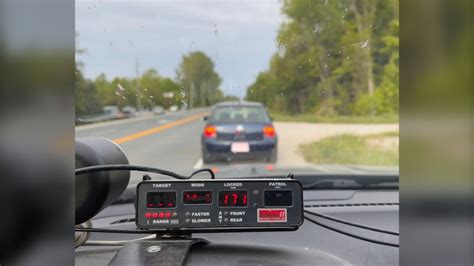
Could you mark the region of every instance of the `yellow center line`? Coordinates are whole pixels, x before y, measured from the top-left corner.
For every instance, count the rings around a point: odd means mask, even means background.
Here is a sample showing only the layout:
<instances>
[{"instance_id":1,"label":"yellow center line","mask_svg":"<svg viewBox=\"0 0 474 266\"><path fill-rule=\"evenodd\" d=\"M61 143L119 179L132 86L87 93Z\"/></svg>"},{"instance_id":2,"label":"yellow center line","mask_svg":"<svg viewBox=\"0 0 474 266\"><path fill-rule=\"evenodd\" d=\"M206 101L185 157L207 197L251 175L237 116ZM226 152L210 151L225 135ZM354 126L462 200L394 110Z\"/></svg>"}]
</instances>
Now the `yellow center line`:
<instances>
[{"instance_id":1,"label":"yellow center line","mask_svg":"<svg viewBox=\"0 0 474 266\"><path fill-rule=\"evenodd\" d=\"M207 112L203 112L198 114L181 119L174 121L164 125L137 132L133 134L112 140L118 144L122 144L130 141L150 135L158 133L167 129L168 129L184 124L194 121L201 118L207 114L209 113Z\"/></svg>"}]
</instances>

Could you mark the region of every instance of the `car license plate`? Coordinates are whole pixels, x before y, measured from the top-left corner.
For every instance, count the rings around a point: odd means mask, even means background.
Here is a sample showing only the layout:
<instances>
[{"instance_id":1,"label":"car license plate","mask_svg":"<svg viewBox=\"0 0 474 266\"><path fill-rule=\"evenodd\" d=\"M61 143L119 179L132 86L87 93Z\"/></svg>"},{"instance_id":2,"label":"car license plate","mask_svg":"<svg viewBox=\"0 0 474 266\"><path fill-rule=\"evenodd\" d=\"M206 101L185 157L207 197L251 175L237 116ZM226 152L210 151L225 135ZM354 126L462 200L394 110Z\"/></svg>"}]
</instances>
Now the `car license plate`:
<instances>
[{"instance_id":1,"label":"car license plate","mask_svg":"<svg viewBox=\"0 0 474 266\"><path fill-rule=\"evenodd\" d=\"M231 146L231 152L236 153L246 153L250 151L249 143L247 142L233 142Z\"/></svg>"}]
</instances>

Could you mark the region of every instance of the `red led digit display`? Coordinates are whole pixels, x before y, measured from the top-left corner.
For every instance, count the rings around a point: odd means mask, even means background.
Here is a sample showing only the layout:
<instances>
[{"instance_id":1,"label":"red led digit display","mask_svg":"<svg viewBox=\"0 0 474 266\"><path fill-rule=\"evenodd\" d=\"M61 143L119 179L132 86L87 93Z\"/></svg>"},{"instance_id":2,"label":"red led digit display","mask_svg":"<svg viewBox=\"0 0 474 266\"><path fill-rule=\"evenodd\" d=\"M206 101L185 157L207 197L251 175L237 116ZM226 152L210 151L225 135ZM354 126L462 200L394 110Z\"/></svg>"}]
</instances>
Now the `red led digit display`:
<instances>
[{"instance_id":1,"label":"red led digit display","mask_svg":"<svg viewBox=\"0 0 474 266\"><path fill-rule=\"evenodd\" d=\"M186 191L184 192L183 193L183 203L186 204L211 204L212 202L212 191Z\"/></svg>"},{"instance_id":2,"label":"red led digit display","mask_svg":"<svg viewBox=\"0 0 474 266\"><path fill-rule=\"evenodd\" d=\"M172 208L176 207L176 192L151 192L147 193L147 199L146 206L149 208Z\"/></svg>"},{"instance_id":3,"label":"red led digit display","mask_svg":"<svg viewBox=\"0 0 474 266\"><path fill-rule=\"evenodd\" d=\"M247 206L247 191L220 191L219 194L219 206L222 207L243 207Z\"/></svg>"}]
</instances>

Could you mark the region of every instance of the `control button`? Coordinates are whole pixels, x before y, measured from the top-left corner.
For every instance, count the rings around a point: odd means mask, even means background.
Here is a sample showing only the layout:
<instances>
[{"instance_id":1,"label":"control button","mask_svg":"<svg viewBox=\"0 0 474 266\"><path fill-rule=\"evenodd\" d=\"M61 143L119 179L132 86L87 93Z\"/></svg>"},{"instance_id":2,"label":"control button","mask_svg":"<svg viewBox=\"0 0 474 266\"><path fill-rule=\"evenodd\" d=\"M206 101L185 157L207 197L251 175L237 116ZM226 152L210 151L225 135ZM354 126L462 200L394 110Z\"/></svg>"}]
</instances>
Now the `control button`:
<instances>
[{"instance_id":1,"label":"control button","mask_svg":"<svg viewBox=\"0 0 474 266\"><path fill-rule=\"evenodd\" d=\"M165 216L168 220L171 216L171 213L170 212L166 212L165 215Z\"/></svg>"},{"instance_id":2,"label":"control button","mask_svg":"<svg viewBox=\"0 0 474 266\"><path fill-rule=\"evenodd\" d=\"M152 213L152 217L154 218L158 218L158 213L154 212L156 213Z\"/></svg>"},{"instance_id":3,"label":"control button","mask_svg":"<svg viewBox=\"0 0 474 266\"><path fill-rule=\"evenodd\" d=\"M190 215L190 212L186 212L185 215L187 217L191 216Z\"/></svg>"},{"instance_id":4,"label":"control button","mask_svg":"<svg viewBox=\"0 0 474 266\"><path fill-rule=\"evenodd\" d=\"M253 194L256 195L260 194L259 193L259 192L256 188L254 191L253 189Z\"/></svg>"},{"instance_id":5,"label":"control button","mask_svg":"<svg viewBox=\"0 0 474 266\"><path fill-rule=\"evenodd\" d=\"M224 218L224 222L228 222L230 220L227 218L228 217Z\"/></svg>"},{"instance_id":6,"label":"control button","mask_svg":"<svg viewBox=\"0 0 474 266\"><path fill-rule=\"evenodd\" d=\"M172 217L176 217L177 216L177 212L173 212L172 215Z\"/></svg>"},{"instance_id":7,"label":"control button","mask_svg":"<svg viewBox=\"0 0 474 266\"><path fill-rule=\"evenodd\" d=\"M146 218L151 218L152 214L149 212L148 211L145 215Z\"/></svg>"},{"instance_id":8,"label":"control button","mask_svg":"<svg viewBox=\"0 0 474 266\"><path fill-rule=\"evenodd\" d=\"M228 211L225 211L224 214L226 217L228 215Z\"/></svg>"},{"instance_id":9,"label":"control button","mask_svg":"<svg viewBox=\"0 0 474 266\"><path fill-rule=\"evenodd\" d=\"M186 219L185 220L186 223L190 223L190 219L188 218Z\"/></svg>"},{"instance_id":10,"label":"control button","mask_svg":"<svg viewBox=\"0 0 474 266\"><path fill-rule=\"evenodd\" d=\"M162 212L159 213L159 218L164 218L164 213Z\"/></svg>"}]
</instances>

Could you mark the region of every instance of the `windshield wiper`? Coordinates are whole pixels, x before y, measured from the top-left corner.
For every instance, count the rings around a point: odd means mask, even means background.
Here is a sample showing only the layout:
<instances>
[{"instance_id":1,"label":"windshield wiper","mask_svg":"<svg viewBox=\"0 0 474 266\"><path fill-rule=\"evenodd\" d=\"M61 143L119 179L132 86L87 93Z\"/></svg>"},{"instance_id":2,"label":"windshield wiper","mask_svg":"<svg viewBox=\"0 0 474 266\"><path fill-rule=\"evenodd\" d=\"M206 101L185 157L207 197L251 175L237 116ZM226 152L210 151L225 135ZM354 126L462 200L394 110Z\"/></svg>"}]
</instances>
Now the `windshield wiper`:
<instances>
[{"instance_id":1,"label":"windshield wiper","mask_svg":"<svg viewBox=\"0 0 474 266\"><path fill-rule=\"evenodd\" d=\"M392 189L399 189L399 175L356 175L352 174L350 175L329 175L307 176L296 176L296 180L297 179L302 182L304 189L371 189L375 188Z\"/></svg>"}]
</instances>

